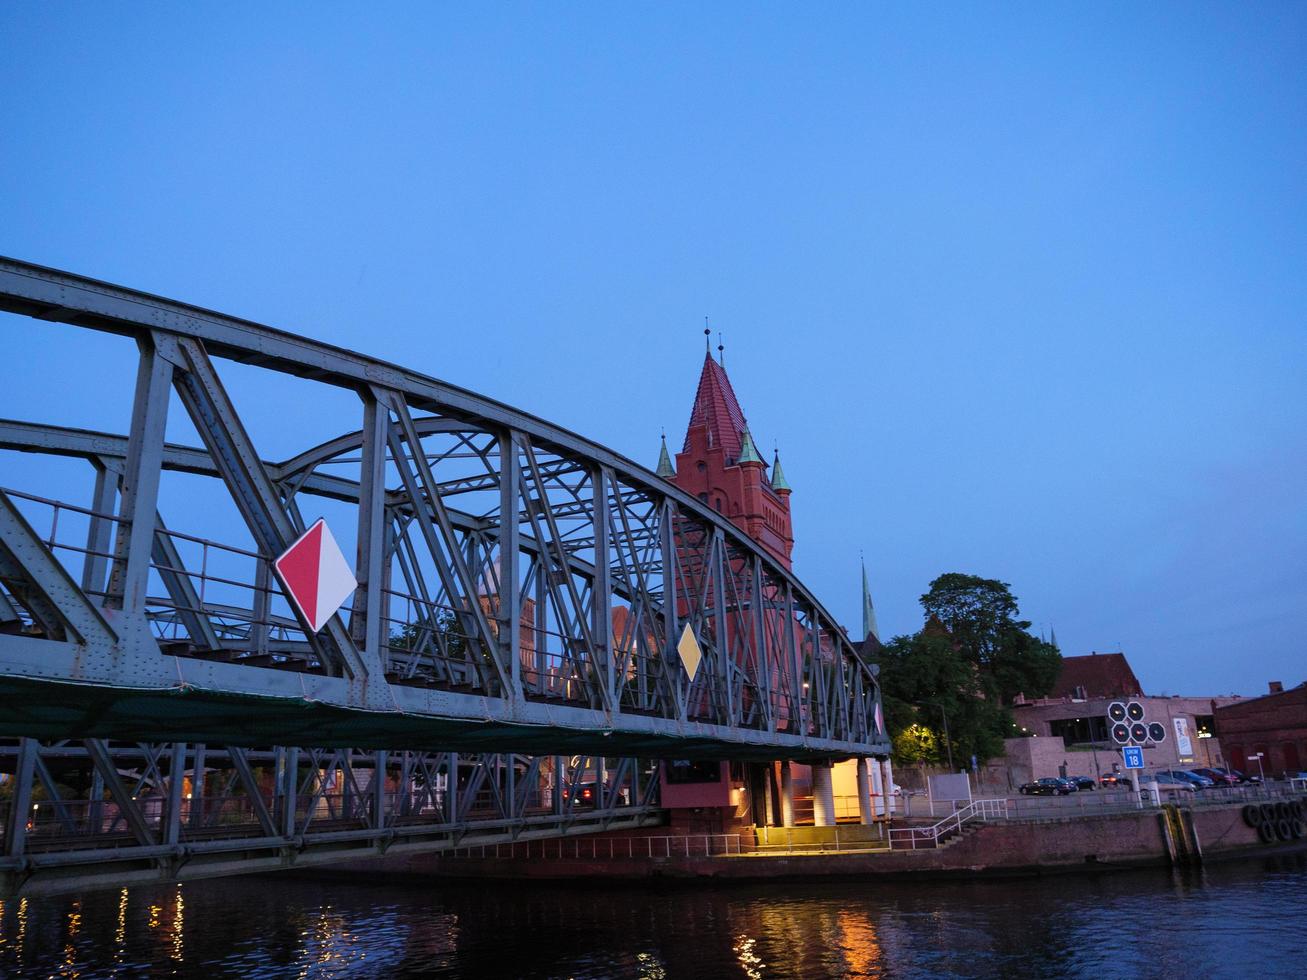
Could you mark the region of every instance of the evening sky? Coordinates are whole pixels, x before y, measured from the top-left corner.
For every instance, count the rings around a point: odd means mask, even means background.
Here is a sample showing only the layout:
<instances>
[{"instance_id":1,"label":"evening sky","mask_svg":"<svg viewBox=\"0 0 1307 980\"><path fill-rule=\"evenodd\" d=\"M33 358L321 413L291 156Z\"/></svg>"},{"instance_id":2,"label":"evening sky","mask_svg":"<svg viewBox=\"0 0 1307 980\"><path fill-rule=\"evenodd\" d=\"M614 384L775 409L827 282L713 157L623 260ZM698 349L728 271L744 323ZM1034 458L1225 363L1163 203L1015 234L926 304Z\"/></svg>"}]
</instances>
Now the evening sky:
<instances>
[{"instance_id":1,"label":"evening sky","mask_svg":"<svg viewBox=\"0 0 1307 980\"><path fill-rule=\"evenodd\" d=\"M941 571L964 571L1010 581L1036 631L1054 629L1065 654L1124 649L1149 693L1263 693L1266 680L1307 681L1307 323L1307 7L1301 4L883 5L672 4L615 6L374 4L7 4L0 11L0 252L219 309L396 361L522 407L654 466L662 426L678 449L703 355L703 316L724 335L726 364L762 452L778 443L793 493L797 572L856 636L860 629L859 552L864 552L884 635L919 627L918 597ZM27 319L0 316L0 342L25 369L0 396L0 415L124 430L125 410L100 405L101 387L129 385L131 366L109 342ZM259 401L240 406L268 457L284 457L309 444L311 410ZM56 367L44 352L52 337L69 340Z\"/></svg>"}]
</instances>

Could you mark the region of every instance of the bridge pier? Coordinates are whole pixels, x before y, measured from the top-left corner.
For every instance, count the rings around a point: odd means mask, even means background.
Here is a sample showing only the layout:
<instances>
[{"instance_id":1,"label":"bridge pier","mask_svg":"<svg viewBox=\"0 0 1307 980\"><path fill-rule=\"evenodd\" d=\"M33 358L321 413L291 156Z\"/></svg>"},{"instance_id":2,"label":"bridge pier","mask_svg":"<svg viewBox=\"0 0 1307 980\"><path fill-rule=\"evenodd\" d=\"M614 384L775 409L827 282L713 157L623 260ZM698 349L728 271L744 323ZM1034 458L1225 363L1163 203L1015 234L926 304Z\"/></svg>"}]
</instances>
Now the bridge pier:
<instances>
[{"instance_id":1,"label":"bridge pier","mask_svg":"<svg viewBox=\"0 0 1307 980\"><path fill-rule=\"evenodd\" d=\"M865 758L858 758L856 762L857 791L860 822L865 825L874 823L875 815L871 797L871 775L870 771L872 760Z\"/></svg>"},{"instance_id":2,"label":"bridge pier","mask_svg":"<svg viewBox=\"0 0 1307 980\"><path fill-rule=\"evenodd\" d=\"M781 791L782 823L784 827L790 828L795 826L792 766L789 760L781 761Z\"/></svg>"},{"instance_id":3,"label":"bridge pier","mask_svg":"<svg viewBox=\"0 0 1307 980\"><path fill-rule=\"evenodd\" d=\"M887 821L892 817L894 790L891 765L888 758L878 760L877 768L880 774L882 789L883 815Z\"/></svg>"},{"instance_id":4,"label":"bridge pier","mask_svg":"<svg viewBox=\"0 0 1307 980\"><path fill-rule=\"evenodd\" d=\"M836 819L833 790L832 765L829 761L815 761L811 764L814 811L814 825L820 827L829 827L836 825Z\"/></svg>"}]
</instances>

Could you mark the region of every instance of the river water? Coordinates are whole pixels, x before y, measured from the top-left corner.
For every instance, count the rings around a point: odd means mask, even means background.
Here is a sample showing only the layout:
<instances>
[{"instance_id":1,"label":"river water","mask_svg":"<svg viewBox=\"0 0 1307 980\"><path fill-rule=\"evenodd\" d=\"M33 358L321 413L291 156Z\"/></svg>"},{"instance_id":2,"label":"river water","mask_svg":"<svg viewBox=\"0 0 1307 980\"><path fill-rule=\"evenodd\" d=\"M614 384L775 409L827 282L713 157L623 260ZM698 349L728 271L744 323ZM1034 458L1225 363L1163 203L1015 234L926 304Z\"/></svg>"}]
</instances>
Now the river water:
<instances>
[{"instance_id":1,"label":"river water","mask_svg":"<svg viewBox=\"0 0 1307 980\"><path fill-rule=\"evenodd\" d=\"M421 884L273 875L3 902L0 914L0 977L78 977L195 976L217 978L568 977L916 977L921 976L1274 977L1307 975L1307 856L1216 864L1191 872L1144 870L1017 880L891 882L885 881L756 885L452 882Z\"/></svg>"}]
</instances>

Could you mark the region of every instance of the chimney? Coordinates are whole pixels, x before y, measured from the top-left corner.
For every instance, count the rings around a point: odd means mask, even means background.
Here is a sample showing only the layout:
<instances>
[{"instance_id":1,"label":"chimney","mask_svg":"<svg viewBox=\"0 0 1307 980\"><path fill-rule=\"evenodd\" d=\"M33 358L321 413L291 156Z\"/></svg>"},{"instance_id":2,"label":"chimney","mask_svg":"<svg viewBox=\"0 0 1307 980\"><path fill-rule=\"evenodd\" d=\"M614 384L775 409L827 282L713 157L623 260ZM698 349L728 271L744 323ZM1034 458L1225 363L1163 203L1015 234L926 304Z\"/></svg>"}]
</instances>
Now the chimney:
<instances>
[{"instance_id":1,"label":"chimney","mask_svg":"<svg viewBox=\"0 0 1307 980\"><path fill-rule=\"evenodd\" d=\"M1272 694L1282 693L1284 689L1282 681L1269 681L1269 693Z\"/></svg>"}]
</instances>

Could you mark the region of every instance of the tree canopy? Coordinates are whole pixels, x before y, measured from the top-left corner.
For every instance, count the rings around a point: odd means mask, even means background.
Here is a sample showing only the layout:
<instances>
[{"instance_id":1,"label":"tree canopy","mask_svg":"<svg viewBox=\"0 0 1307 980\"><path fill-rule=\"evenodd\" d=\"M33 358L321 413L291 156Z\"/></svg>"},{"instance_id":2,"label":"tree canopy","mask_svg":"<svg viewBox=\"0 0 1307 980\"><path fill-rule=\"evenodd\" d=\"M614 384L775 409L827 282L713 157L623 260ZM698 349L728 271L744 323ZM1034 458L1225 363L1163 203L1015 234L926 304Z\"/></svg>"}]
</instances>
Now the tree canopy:
<instances>
[{"instance_id":1,"label":"tree canopy","mask_svg":"<svg viewBox=\"0 0 1307 980\"><path fill-rule=\"evenodd\" d=\"M1018 619L1019 605L1006 582L958 573L947 573L935 579L920 600L927 623L917 634L896 637L879 652L880 678L888 727L900 762L946 762L951 747L955 766L966 766L973 754L981 761L1002 754L1002 742L1015 728L1007 707L1018 694L1040 698L1052 688L1060 671L1061 657L1056 647L1029 633L1030 622ZM948 728L947 744L942 734Z\"/></svg>"}]
</instances>

